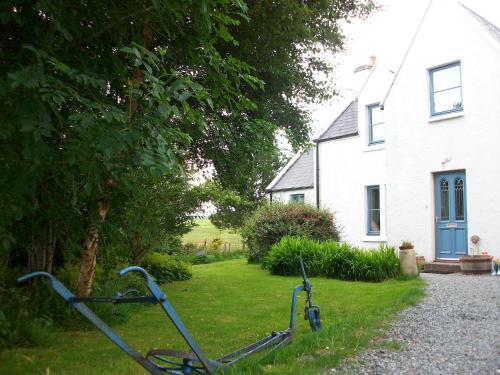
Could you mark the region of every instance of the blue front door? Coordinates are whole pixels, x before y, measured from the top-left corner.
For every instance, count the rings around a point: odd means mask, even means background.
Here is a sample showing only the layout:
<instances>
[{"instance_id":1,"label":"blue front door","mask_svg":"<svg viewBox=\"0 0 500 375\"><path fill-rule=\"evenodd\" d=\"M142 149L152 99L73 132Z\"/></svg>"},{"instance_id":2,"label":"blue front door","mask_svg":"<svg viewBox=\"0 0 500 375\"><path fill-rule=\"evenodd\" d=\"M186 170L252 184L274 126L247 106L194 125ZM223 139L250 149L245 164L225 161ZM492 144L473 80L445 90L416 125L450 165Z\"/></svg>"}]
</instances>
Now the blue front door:
<instances>
[{"instance_id":1,"label":"blue front door","mask_svg":"<svg viewBox=\"0 0 500 375\"><path fill-rule=\"evenodd\" d=\"M447 259L455 259L467 254L467 220L466 197L466 179L465 172L449 172L435 175L435 190L436 210L435 214L436 218L436 252L437 258Z\"/></svg>"}]
</instances>

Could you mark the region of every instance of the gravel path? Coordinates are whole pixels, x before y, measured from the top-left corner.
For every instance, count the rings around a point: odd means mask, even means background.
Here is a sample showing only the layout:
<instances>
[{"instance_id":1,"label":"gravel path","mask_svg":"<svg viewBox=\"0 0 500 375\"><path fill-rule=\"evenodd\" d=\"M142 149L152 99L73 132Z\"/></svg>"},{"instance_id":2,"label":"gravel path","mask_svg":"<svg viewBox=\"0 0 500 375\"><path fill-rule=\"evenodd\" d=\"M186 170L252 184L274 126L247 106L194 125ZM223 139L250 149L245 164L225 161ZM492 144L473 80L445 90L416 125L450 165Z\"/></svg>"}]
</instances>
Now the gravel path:
<instances>
[{"instance_id":1,"label":"gravel path","mask_svg":"<svg viewBox=\"0 0 500 375\"><path fill-rule=\"evenodd\" d=\"M397 342L398 349L373 349L359 354L356 358L342 363L339 368L326 371L325 374L416 374L500 374L500 276L467 276L460 274L443 275L435 274L421 274L427 282L426 296L420 304L407 309L400 313L401 319L394 321L384 335L384 339Z\"/></svg>"}]
</instances>

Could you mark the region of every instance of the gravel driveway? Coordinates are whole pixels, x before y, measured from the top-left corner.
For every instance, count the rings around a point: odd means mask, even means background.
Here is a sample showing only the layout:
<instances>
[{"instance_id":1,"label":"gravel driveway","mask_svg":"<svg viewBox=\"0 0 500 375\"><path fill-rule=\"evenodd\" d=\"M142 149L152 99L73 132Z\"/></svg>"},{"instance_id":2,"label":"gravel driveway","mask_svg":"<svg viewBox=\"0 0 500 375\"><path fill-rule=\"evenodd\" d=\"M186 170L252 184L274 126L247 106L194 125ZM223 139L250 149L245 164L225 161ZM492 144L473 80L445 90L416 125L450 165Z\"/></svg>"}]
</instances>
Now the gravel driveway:
<instances>
[{"instance_id":1,"label":"gravel driveway","mask_svg":"<svg viewBox=\"0 0 500 375\"><path fill-rule=\"evenodd\" d=\"M326 374L439 374L500 374L500 276L467 276L460 274L443 275L435 274L421 274L427 282L426 296L421 303L400 313L401 319L394 321L384 335L384 339L393 342L392 347L396 346L400 349L373 349L359 354L356 358L345 362L337 369L327 370Z\"/></svg>"}]
</instances>

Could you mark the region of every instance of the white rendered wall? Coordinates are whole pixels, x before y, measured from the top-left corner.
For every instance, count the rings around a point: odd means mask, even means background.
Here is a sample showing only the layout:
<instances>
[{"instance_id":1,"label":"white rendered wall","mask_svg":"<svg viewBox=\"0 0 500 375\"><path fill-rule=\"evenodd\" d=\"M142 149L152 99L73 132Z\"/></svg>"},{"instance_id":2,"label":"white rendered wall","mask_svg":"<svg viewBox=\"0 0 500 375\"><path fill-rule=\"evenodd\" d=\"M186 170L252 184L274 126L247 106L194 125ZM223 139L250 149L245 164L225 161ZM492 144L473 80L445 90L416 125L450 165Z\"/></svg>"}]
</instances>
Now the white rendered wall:
<instances>
[{"instance_id":1,"label":"white rendered wall","mask_svg":"<svg viewBox=\"0 0 500 375\"><path fill-rule=\"evenodd\" d=\"M336 219L342 230L342 240L361 247L377 247L386 240L385 204L385 191L386 177L385 164L386 152L384 144L369 146L367 114L366 106L378 103L388 86L390 74L382 69L375 69L370 79L358 99L358 113L359 135L352 137L335 140L325 141L318 144L319 149L320 205L334 212ZM381 205L381 231L380 236L367 236L367 217L366 186L380 185Z\"/></svg>"},{"instance_id":2,"label":"white rendered wall","mask_svg":"<svg viewBox=\"0 0 500 375\"><path fill-rule=\"evenodd\" d=\"M500 256L500 50L463 11L457 3L446 0L435 0L385 105L388 125L387 142L387 224L388 242L395 245L406 238L414 242L417 252L425 256L427 260L435 260L435 241L433 173L447 171L466 170L468 237L474 234L481 236L480 247L496 257ZM457 60L461 62L463 105L463 116L435 122L430 122L428 69ZM441 22L446 16L446 28Z\"/></svg>"},{"instance_id":3,"label":"white rendered wall","mask_svg":"<svg viewBox=\"0 0 500 375\"><path fill-rule=\"evenodd\" d=\"M312 205L315 205L315 197L314 188L309 189L291 190L286 191L272 192L272 201L275 202L287 203L291 203L290 198L292 194L304 194L304 203Z\"/></svg>"}]
</instances>

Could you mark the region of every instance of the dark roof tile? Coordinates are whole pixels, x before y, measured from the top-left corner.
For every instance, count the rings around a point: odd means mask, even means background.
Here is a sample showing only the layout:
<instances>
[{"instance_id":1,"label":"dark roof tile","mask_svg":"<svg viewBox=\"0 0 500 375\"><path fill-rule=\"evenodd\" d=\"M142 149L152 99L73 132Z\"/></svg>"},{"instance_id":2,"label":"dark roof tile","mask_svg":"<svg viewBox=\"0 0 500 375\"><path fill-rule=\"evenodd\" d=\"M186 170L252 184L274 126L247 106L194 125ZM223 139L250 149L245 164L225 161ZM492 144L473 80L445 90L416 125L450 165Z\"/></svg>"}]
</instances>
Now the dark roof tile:
<instances>
[{"instance_id":1,"label":"dark roof tile","mask_svg":"<svg viewBox=\"0 0 500 375\"><path fill-rule=\"evenodd\" d=\"M358 133L358 100L356 99L347 106L347 107L333 122L327 129L316 141L322 141L330 139L343 138L343 137L357 135Z\"/></svg>"},{"instance_id":2,"label":"dark roof tile","mask_svg":"<svg viewBox=\"0 0 500 375\"><path fill-rule=\"evenodd\" d=\"M303 152L273 186L268 190L273 191L288 190L304 188L312 188L314 185L314 149L310 149L310 150Z\"/></svg>"}]
</instances>

